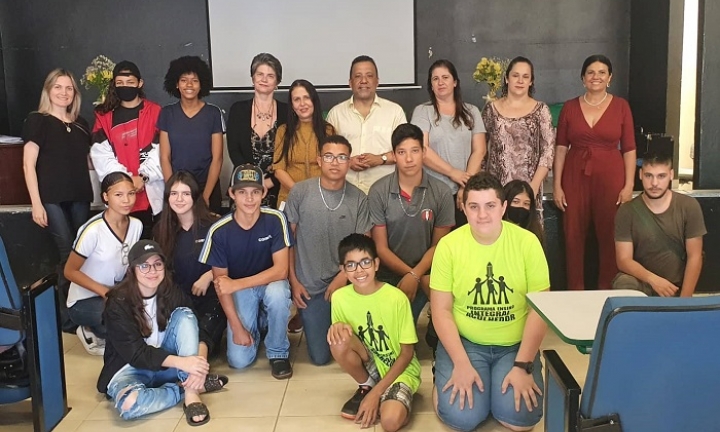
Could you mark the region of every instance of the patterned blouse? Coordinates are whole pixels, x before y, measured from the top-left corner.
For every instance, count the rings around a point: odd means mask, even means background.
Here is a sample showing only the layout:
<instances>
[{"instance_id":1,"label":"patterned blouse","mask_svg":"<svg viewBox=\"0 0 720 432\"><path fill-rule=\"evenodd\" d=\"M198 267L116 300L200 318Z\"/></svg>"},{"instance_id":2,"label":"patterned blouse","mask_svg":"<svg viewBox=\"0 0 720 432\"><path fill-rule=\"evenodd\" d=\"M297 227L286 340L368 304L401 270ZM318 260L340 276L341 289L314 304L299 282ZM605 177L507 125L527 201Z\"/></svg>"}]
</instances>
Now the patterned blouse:
<instances>
[{"instance_id":1,"label":"patterned blouse","mask_svg":"<svg viewBox=\"0 0 720 432\"><path fill-rule=\"evenodd\" d=\"M481 112L487 133L488 148L486 170L500 179L503 185L512 180L522 180L530 183L540 165L552 169L555 141L555 133L549 108L544 102L538 102L533 110L527 115L517 118L506 118L499 113L493 103L488 103ZM543 194L542 184L536 198L538 212L542 221L542 198Z\"/></svg>"},{"instance_id":2,"label":"patterned blouse","mask_svg":"<svg viewBox=\"0 0 720 432\"><path fill-rule=\"evenodd\" d=\"M252 128L250 138L253 157L253 161L266 173L271 171L273 160L276 132L278 127L276 122L261 138ZM277 192L274 188L268 191L261 204L275 208L277 201Z\"/></svg>"}]
</instances>

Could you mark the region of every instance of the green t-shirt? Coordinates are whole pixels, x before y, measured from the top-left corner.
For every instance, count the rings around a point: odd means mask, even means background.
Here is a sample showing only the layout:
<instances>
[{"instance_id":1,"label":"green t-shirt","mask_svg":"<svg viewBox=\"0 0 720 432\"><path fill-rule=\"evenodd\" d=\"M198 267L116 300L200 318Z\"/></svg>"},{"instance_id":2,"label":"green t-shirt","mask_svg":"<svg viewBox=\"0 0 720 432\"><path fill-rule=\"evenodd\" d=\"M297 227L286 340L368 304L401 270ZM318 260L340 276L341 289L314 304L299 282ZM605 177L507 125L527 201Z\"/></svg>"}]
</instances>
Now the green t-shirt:
<instances>
[{"instance_id":1,"label":"green t-shirt","mask_svg":"<svg viewBox=\"0 0 720 432\"><path fill-rule=\"evenodd\" d=\"M381 377L385 376L400 354L402 345L414 345L418 341L409 301L404 293L392 285L385 284L371 295L364 295L357 293L351 284L339 289L333 294L331 305L333 324L339 322L347 323L352 327L355 334L372 353L379 373ZM414 353L413 358L407 367L395 381L408 385L413 392L417 391L421 382L421 366Z\"/></svg>"},{"instance_id":2,"label":"green t-shirt","mask_svg":"<svg viewBox=\"0 0 720 432\"><path fill-rule=\"evenodd\" d=\"M528 311L526 293L546 290L550 286L548 266L541 244L533 233L504 220L501 235L492 245L482 245L473 238L469 225L465 225L442 238L438 244L433 259L430 283L431 290L453 293L453 316L461 336L472 342L483 345L509 346L521 342Z\"/></svg>"}]
</instances>

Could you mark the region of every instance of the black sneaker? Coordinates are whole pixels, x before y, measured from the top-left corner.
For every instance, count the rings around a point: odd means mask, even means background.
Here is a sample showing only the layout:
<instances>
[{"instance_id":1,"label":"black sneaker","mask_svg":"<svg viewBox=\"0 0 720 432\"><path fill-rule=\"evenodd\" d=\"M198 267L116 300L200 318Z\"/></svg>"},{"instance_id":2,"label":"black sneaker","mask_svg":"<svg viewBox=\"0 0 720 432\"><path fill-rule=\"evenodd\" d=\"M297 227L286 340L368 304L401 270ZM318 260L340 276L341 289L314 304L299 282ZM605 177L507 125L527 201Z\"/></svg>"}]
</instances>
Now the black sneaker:
<instances>
[{"instance_id":1,"label":"black sneaker","mask_svg":"<svg viewBox=\"0 0 720 432\"><path fill-rule=\"evenodd\" d=\"M273 377L279 380L292 378L293 372L292 367L288 359L270 359L271 371Z\"/></svg>"},{"instance_id":2,"label":"black sneaker","mask_svg":"<svg viewBox=\"0 0 720 432\"><path fill-rule=\"evenodd\" d=\"M341 416L346 419L355 420L361 403L365 396L369 393L372 388L365 386L359 386L357 391L355 393L343 406L341 410Z\"/></svg>"}]
</instances>

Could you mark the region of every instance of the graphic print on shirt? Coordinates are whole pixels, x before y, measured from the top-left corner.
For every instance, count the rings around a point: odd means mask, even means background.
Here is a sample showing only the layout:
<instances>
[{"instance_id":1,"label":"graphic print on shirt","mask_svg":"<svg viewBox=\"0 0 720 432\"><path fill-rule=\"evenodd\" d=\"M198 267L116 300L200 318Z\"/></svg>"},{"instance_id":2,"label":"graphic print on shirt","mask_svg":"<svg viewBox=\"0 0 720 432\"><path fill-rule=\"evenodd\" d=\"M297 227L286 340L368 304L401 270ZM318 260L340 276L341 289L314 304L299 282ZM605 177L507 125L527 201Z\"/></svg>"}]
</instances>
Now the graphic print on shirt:
<instances>
[{"instance_id":1,"label":"graphic print on shirt","mask_svg":"<svg viewBox=\"0 0 720 432\"><path fill-rule=\"evenodd\" d=\"M472 300L467 306L466 316L482 321L515 321L514 306L509 303L508 292L514 294L512 287L508 286L503 275L497 276L494 274L492 262L488 262L484 278L480 277L476 277L474 286L470 288L467 294Z\"/></svg>"},{"instance_id":2,"label":"graphic print on shirt","mask_svg":"<svg viewBox=\"0 0 720 432\"><path fill-rule=\"evenodd\" d=\"M373 356L389 367L393 365L396 359L388 343L390 339L382 324L375 324L371 313L369 310L366 315L367 326L363 327L362 325L358 326L358 337L363 343L373 354Z\"/></svg>"}]
</instances>

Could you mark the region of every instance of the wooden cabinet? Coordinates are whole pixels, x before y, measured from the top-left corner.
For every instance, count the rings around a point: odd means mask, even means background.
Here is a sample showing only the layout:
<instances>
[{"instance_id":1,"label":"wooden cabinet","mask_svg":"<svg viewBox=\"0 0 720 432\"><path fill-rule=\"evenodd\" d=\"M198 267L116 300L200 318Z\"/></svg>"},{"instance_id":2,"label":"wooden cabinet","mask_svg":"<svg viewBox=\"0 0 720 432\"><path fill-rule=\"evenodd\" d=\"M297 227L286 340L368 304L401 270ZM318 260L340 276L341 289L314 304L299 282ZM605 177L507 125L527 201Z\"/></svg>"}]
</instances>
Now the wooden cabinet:
<instances>
[{"instance_id":1,"label":"wooden cabinet","mask_svg":"<svg viewBox=\"0 0 720 432\"><path fill-rule=\"evenodd\" d=\"M0 142L0 205L26 205L30 204L30 199L24 179L23 166L23 148L24 144L8 144Z\"/></svg>"}]
</instances>

